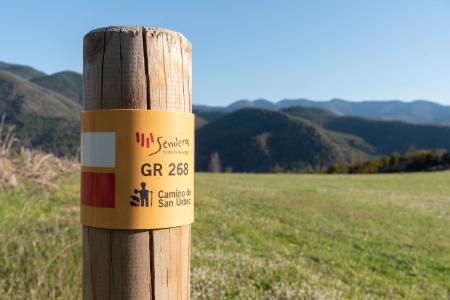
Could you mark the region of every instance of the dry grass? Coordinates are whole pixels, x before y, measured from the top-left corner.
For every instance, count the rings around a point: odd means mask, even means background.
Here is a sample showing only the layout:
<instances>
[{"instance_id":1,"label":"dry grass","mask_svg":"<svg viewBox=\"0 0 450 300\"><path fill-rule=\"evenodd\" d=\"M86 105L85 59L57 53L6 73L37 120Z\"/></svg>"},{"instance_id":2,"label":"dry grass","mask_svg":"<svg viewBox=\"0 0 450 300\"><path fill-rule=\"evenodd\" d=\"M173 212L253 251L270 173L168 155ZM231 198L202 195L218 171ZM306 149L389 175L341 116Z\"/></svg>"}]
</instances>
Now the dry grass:
<instances>
[{"instance_id":1,"label":"dry grass","mask_svg":"<svg viewBox=\"0 0 450 300\"><path fill-rule=\"evenodd\" d=\"M36 184L51 190L56 190L58 186L55 182L60 176L74 171L78 165L76 161L72 159L61 159L53 155L36 150L28 149L20 146L20 141L15 137L14 130L14 126L8 126L5 122L5 116L2 116L0 123L0 188L19 186L26 182Z\"/></svg>"}]
</instances>

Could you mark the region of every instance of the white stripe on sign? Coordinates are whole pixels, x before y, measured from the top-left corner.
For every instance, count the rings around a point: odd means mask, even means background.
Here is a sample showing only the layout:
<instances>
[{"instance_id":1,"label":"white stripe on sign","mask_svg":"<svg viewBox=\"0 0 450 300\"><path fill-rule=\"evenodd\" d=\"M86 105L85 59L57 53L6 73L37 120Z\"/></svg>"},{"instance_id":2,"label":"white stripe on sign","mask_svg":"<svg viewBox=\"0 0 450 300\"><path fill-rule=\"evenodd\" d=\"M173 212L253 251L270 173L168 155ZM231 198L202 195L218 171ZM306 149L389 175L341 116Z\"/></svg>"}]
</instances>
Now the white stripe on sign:
<instances>
[{"instance_id":1,"label":"white stripe on sign","mask_svg":"<svg viewBox=\"0 0 450 300\"><path fill-rule=\"evenodd\" d=\"M81 132L81 166L100 167L115 167L115 132Z\"/></svg>"}]
</instances>

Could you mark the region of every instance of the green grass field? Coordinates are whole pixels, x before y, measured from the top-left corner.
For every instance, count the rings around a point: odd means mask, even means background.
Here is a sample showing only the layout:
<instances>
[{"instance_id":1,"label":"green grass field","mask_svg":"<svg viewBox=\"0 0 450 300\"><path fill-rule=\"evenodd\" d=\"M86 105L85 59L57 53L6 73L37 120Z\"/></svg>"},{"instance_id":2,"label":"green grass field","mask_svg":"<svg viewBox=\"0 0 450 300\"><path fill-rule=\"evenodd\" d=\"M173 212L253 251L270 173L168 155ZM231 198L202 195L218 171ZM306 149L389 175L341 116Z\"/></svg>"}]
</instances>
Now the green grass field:
<instances>
[{"instance_id":1,"label":"green grass field","mask_svg":"<svg viewBox=\"0 0 450 300\"><path fill-rule=\"evenodd\" d=\"M347 299L448 299L450 295L450 172L385 175L250 175L228 174L198 174L196 178L196 222L193 226L192 295L194 299ZM81 237L78 219L78 175L62 180L60 191L54 193L46 192L37 187L0 191L0 299L81 299Z\"/></svg>"}]
</instances>

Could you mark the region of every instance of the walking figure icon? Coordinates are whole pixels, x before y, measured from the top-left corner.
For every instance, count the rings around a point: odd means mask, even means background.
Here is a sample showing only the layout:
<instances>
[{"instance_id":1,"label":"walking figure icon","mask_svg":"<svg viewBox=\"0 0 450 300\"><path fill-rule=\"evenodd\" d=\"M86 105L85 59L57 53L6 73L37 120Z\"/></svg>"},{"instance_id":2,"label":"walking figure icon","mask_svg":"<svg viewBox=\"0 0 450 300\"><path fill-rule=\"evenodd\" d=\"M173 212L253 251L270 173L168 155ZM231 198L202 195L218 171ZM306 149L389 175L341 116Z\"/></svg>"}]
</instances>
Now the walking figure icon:
<instances>
[{"instance_id":1,"label":"walking figure icon","mask_svg":"<svg viewBox=\"0 0 450 300\"><path fill-rule=\"evenodd\" d=\"M146 184L145 182L141 182L141 189L134 189L134 195L130 195L130 205L136 207L149 207L149 201L150 203L150 208L152 205L152 193L153 192L148 189L146 189Z\"/></svg>"}]
</instances>

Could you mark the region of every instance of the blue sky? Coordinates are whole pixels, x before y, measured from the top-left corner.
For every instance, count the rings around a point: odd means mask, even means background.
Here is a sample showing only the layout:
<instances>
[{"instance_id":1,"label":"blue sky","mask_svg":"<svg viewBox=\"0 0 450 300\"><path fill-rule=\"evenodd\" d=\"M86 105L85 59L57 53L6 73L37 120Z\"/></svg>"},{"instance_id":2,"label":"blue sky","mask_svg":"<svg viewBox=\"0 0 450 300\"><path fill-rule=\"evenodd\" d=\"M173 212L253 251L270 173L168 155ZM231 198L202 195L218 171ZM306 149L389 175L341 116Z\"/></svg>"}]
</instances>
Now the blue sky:
<instances>
[{"instance_id":1,"label":"blue sky","mask_svg":"<svg viewBox=\"0 0 450 300\"><path fill-rule=\"evenodd\" d=\"M368 1L327 0L307 1L141 1L29 1L15 0L2 3L0 14L0 61L27 64L50 73L65 70L82 71L82 36L91 29L111 25L148 25L169 28L183 33L193 43L193 99L196 104L224 105L238 99L266 98L272 100L301 97L322 100L338 97L350 100L399 99L408 101L416 99L429 99L450 105L450 0Z\"/></svg>"}]
</instances>

